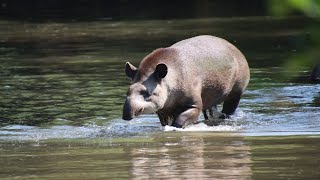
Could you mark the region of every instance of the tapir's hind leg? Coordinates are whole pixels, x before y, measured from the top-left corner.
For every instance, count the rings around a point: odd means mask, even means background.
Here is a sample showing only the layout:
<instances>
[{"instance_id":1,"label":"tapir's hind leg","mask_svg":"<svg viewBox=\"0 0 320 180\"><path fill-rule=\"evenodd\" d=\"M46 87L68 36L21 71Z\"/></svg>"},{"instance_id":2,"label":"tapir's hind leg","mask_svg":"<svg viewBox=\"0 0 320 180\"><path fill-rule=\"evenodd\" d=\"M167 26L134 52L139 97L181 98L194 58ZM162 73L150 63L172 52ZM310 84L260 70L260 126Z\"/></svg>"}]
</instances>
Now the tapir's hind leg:
<instances>
[{"instance_id":1,"label":"tapir's hind leg","mask_svg":"<svg viewBox=\"0 0 320 180\"><path fill-rule=\"evenodd\" d=\"M206 111L205 109L204 114L205 118L208 117L206 118L204 123L208 125L209 126L216 126L223 122L226 117L226 115L224 113L218 112L217 107L217 105L215 105L208 109L208 110L210 118L207 116Z\"/></svg>"},{"instance_id":2,"label":"tapir's hind leg","mask_svg":"<svg viewBox=\"0 0 320 180\"><path fill-rule=\"evenodd\" d=\"M239 104L241 96L242 96L242 92L238 92L234 93L230 93L226 100L224 101L223 105L222 114L223 112L226 116L227 119L229 117L227 116L233 115Z\"/></svg>"},{"instance_id":3,"label":"tapir's hind leg","mask_svg":"<svg viewBox=\"0 0 320 180\"><path fill-rule=\"evenodd\" d=\"M210 118L214 118L214 112L217 112L217 105L214 105L214 106L206 110L204 110L202 111L205 119L206 120L210 119L209 118L207 114L207 110L208 110Z\"/></svg>"}]
</instances>

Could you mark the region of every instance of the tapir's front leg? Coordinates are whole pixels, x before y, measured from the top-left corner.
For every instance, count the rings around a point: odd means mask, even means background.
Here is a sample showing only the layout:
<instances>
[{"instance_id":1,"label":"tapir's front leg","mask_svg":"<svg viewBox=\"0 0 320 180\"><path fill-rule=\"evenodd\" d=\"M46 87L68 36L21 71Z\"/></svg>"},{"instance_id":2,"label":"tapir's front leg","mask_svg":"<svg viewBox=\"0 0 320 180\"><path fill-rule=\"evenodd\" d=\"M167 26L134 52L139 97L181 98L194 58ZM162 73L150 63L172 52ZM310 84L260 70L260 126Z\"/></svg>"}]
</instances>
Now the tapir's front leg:
<instances>
[{"instance_id":1,"label":"tapir's front leg","mask_svg":"<svg viewBox=\"0 0 320 180\"><path fill-rule=\"evenodd\" d=\"M183 112L179 115L177 117L172 125L173 126L179 128L184 128L189 125L194 123L198 120L201 110L199 108L193 107Z\"/></svg>"}]
</instances>

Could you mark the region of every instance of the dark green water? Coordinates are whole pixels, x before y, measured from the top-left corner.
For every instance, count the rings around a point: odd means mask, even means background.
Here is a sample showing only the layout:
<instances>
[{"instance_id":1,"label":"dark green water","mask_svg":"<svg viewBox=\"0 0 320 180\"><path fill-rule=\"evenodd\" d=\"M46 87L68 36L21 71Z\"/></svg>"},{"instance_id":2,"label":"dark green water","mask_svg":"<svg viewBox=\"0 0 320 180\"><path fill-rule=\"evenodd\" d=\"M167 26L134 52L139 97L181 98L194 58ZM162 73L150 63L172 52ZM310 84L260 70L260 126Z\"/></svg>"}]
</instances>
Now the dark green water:
<instances>
[{"instance_id":1,"label":"dark green water","mask_svg":"<svg viewBox=\"0 0 320 180\"><path fill-rule=\"evenodd\" d=\"M300 79L307 79L310 67L306 65L295 69L296 74L282 66L290 57L299 56L313 47L310 42L311 20L299 17L280 19L265 17L251 17L249 18L219 18L187 20L153 21L111 21L67 22L63 23L47 22L38 23L0 20L0 167L0 178L7 179L132 179L319 179L320 120L319 84L312 84ZM225 38L237 46L247 57L251 70L251 80L236 115L219 126L210 127L202 123L188 127L184 130L161 126L156 115L146 115L128 122L121 120L121 109L129 82L123 71L126 60L138 65L141 59L156 48L168 46L177 41L201 34L210 34Z\"/></svg>"}]
</instances>

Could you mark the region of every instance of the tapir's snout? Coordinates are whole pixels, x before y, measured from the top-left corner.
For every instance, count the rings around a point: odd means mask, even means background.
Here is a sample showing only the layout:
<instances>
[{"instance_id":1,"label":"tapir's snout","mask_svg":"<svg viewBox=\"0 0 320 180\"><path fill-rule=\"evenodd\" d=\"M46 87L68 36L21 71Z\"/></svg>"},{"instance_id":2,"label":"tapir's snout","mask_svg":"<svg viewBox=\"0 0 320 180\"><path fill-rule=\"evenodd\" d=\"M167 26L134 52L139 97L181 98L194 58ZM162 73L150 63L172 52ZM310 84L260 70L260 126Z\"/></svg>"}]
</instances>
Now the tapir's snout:
<instances>
[{"instance_id":1,"label":"tapir's snout","mask_svg":"<svg viewBox=\"0 0 320 180\"><path fill-rule=\"evenodd\" d=\"M133 115L131 106L129 102L127 101L129 100L126 100L123 107L123 112L122 119L125 120L129 120L133 119Z\"/></svg>"},{"instance_id":2,"label":"tapir's snout","mask_svg":"<svg viewBox=\"0 0 320 180\"><path fill-rule=\"evenodd\" d=\"M122 115L123 120L130 120L134 118L132 117L139 116L143 111L145 109L139 106L137 108L136 105L132 105L127 99L123 107L123 117Z\"/></svg>"}]
</instances>

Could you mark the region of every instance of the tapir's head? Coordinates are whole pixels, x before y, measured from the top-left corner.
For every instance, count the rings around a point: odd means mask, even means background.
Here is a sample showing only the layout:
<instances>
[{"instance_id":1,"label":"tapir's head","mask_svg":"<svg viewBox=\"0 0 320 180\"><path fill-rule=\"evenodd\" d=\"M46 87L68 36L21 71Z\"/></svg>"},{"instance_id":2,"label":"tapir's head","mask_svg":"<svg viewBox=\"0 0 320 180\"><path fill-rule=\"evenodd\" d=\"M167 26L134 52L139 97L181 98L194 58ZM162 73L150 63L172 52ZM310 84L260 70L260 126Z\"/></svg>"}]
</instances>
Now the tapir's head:
<instances>
[{"instance_id":1,"label":"tapir's head","mask_svg":"<svg viewBox=\"0 0 320 180\"><path fill-rule=\"evenodd\" d=\"M167 99L167 95L168 93L167 88L163 80L167 74L168 70L166 65L161 63L157 64L153 67L144 68L138 69L128 62L127 61L125 68L125 72L128 77L132 79L132 85L129 87L125 103L123 107L123 120L131 120L135 116L142 114L154 113L163 107Z\"/></svg>"}]
</instances>

